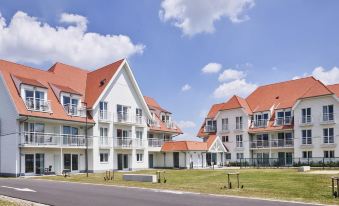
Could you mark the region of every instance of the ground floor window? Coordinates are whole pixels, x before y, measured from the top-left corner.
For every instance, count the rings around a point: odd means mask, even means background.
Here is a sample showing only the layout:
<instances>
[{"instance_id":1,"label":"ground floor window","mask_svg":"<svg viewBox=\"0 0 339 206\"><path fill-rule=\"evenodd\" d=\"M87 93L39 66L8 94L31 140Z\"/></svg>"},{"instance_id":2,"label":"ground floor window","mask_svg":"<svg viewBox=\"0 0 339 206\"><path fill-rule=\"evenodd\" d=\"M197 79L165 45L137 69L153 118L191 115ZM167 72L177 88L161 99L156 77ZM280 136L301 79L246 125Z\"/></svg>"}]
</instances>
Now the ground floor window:
<instances>
[{"instance_id":1,"label":"ground floor window","mask_svg":"<svg viewBox=\"0 0 339 206\"><path fill-rule=\"evenodd\" d=\"M302 153L302 157L305 158L312 158L312 151L303 151Z\"/></svg>"},{"instance_id":2,"label":"ground floor window","mask_svg":"<svg viewBox=\"0 0 339 206\"><path fill-rule=\"evenodd\" d=\"M143 160L143 155L144 154L140 153L135 154L137 155L137 162L142 162Z\"/></svg>"},{"instance_id":3,"label":"ground floor window","mask_svg":"<svg viewBox=\"0 0 339 206\"><path fill-rule=\"evenodd\" d=\"M34 171L34 155L32 154L25 154L25 173L33 173Z\"/></svg>"},{"instance_id":4,"label":"ground floor window","mask_svg":"<svg viewBox=\"0 0 339 206\"><path fill-rule=\"evenodd\" d=\"M329 150L331 151L324 151L324 158L334 158L335 154L334 156L334 150Z\"/></svg>"},{"instance_id":5,"label":"ground floor window","mask_svg":"<svg viewBox=\"0 0 339 206\"><path fill-rule=\"evenodd\" d=\"M226 153L225 155L225 159L228 160L232 159L231 158L231 153Z\"/></svg>"},{"instance_id":6,"label":"ground floor window","mask_svg":"<svg viewBox=\"0 0 339 206\"><path fill-rule=\"evenodd\" d=\"M241 135L236 135L236 147L239 147L237 148L241 147L240 148L243 147L243 136Z\"/></svg>"},{"instance_id":7,"label":"ground floor window","mask_svg":"<svg viewBox=\"0 0 339 206\"><path fill-rule=\"evenodd\" d=\"M229 142L229 137L227 136L222 136L222 142Z\"/></svg>"},{"instance_id":8,"label":"ground floor window","mask_svg":"<svg viewBox=\"0 0 339 206\"><path fill-rule=\"evenodd\" d=\"M107 163L108 161L109 154L107 152L104 152L100 153L100 162L103 163Z\"/></svg>"},{"instance_id":9,"label":"ground floor window","mask_svg":"<svg viewBox=\"0 0 339 206\"><path fill-rule=\"evenodd\" d=\"M238 153L236 154L237 158L238 159L243 159L244 155L243 153Z\"/></svg>"}]
</instances>

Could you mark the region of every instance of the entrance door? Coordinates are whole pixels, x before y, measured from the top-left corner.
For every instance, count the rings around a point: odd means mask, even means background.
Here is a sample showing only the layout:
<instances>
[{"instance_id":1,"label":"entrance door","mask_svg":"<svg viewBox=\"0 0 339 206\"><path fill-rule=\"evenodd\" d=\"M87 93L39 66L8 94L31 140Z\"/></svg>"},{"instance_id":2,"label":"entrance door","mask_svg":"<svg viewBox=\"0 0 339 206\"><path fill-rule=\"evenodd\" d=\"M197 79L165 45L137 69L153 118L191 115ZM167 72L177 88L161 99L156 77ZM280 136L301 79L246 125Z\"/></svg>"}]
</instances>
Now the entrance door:
<instances>
[{"instance_id":1,"label":"entrance door","mask_svg":"<svg viewBox=\"0 0 339 206\"><path fill-rule=\"evenodd\" d=\"M117 154L118 160L118 170L128 169L129 168L128 165L128 154Z\"/></svg>"},{"instance_id":2,"label":"entrance door","mask_svg":"<svg viewBox=\"0 0 339 206\"><path fill-rule=\"evenodd\" d=\"M128 155L126 154L122 155L124 156L123 160L124 158L123 165L124 167L122 168L126 169L130 168L128 166Z\"/></svg>"},{"instance_id":3,"label":"entrance door","mask_svg":"<svg viewBox=\"0 0 339 206\"><path fill-rule=\"evenodd\" d=\"M39 154L38 152L35 156L35 172L36 174L41 175L44 173L44 154Z\"/></svg>"},{"instance_id":4,"label":"entrance door","mask_svg":"<svg viewBox=\"0 0 339 206\"><path fill-rule=\"evenodd\" d=\"M287 152L286 155L286 165L288 165L289 166L293 164L293 156L292 152Z\"/></svg>"},{"instance_id":5,"label":"entrance door","mask_svg":"<svg viewBox=\"0 0 339 206\"><path fill-rule=\"evenodd\" d=\"M207 166L211 166L212 158L211 153L206 153L206 162Z\"/></svg>"},{"instance_id":6,"label":"entrance door","mask_svg":"<svg viewBox=\"0 0 339 206\"><path fill-rule=\"evenodd\" d=\"M174 168L179 168L179 153L178 152L174 152L173 155L173 160Z\"/></svg>"},{"instance_id":7,"label":"entrance door","mask_svg":"<svg viewBox=\"0 0 339 206\"><path fill-rule=\"evenodd\" d=\"M71 172L71 154L64 154L64 170L70 170Z\"/></svg>"},{"instance_id":8,"label":"entrance door","mask_svg":"<svg viewBox=\"0 0 339 206\"><path fill-rule=\"evenodd\" d=\"M278 152L278 162L279 166L284 166L285 164L285 152Z\"/></svg>"},{"instance_id":9,"label":"entrance door","mask_svg":"<svg viewBox=\"0 0 339 206\"><path fill-rule=\"evenodd\" d=\"M79 159L78 154L72 154L72 171L78 171L79 169L78 170L79 166Z\"/></svg>"},{"instance_id":10,"label":"entrance door","mask_svg":"<svg viewBox=\"0 0 339 206\"><path fill-rule=\"evenodd\" d=\"M149 154L149 168L153 168L154 167L153 162L153 154Z\"/></svg>"},{"instance_id":11,"label":"entrance door","mask_svg":"<svg viewBox=\"0 0 339 206\"><path fill-rule=\"evenodd\" d=\"M118 154L118 170L122 170L123 168L123 155L122 154Z\"/></svg>"},{"instance_id":12,"label":"entrance door","mask_svg":"<svg viewBox=\"0 0 339 206\"><path fill-rule=\"evenodd\" d=\"M34 173L34 155L32 154L25 154L25 173Z\"/></svg>"}]
</instances>

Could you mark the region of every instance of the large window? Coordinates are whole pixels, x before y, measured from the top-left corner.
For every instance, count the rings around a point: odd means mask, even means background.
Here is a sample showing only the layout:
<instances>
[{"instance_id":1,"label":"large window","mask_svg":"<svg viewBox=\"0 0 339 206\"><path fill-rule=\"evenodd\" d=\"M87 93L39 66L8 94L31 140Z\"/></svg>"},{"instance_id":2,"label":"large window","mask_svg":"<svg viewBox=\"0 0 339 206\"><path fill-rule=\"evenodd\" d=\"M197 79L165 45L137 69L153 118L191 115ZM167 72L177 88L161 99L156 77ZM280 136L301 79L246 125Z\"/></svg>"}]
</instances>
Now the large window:
<instances>
[{"instance_id":1,"label":"large window","mask_svg":"<svg viewBox=\"0 0 339 206\"><path fill-rule=\"evenodd\" d=\"M108 145L108 128L102 127L100 129L100 144L103 145Z\"/></svg>"},{"instance_id":2,"label":"large window","mask_svg":"<svg viewBox=\"0 0 339 206\"><path fill-rule=\"evenodd\" d=\"M46 94L45 92L34 89L26 89L24 90L25 102L26 106L28 110L41 111L49 111L49 106L46 100Z\"/></svg>"},{"instance_id":3,"label":"large window","mask_svg":"<svg viewBox=\"0 0 339 206\"><path fill-rule=\"evenodd\" d=\"M229 127L228 129L228 118L223 118L222 121L222 131L228 131Z\"/></svg>"},{"instance_id":4,"label":"large window","mask_svg":"<svg viewBox=\"0 0 339 206\"><path fill-rule=\"evenodd\" d=\"M128 130L118 129L117 130L117 137L120 138L128 138L129 136L129 131Z\"/></svg>"},{"instance_id":5,"label":"large window","mask_svg":"<svg viewBox=\"0 0 339 206\"><path fill-rule=\"evenodd\" d=\"M268 113L258 113L260 114L255 114L254 116L253 127L266 127L267 125L268 120L269 116Z\"/></svg>"},{"instance_id":6,"label":"large window","mask_svg":"<svg viewBox=\"0 0 339 206\"><path fill-rule=\"evenodd\" d=\"M206 123L205 131L208 132L215 132L216 130L216 121L214 120L207 120Z\"/></svg>"},{"instance_id":7,"label":"large window","mask_svg":"<svg viewBox=\"0 0 339 206\"><path fill-rule=\"evenodd\" d=\"M305 158L312 158L312 151L303 151L302 153L302 157Z\"/></svg>"},{"instance_id":8,"label":"large window","mask_svg":"<svg viewBox=\"0 0 339 206\"><path fill-rule=\"evenodd\" d=\"M335 157L335 153L334 150L329 150L331 151L324 151L324 158L334 158Z\"/></svg>"},{"instance_id":9,"label":"large window","mask_svg":"<svg viewBox=\"0 0 339 206\"><path fill-rule=\"evenodd\" d=\"M236 135L236 147L243 147L243 136L241 135Z\"/></svg>"},{"instance_id":10,"label":"large window","mask_svg":"<svg viewBox=\"0 0 339 206\"><path fill-rule=\"evenodd\" d=\"M312 122L311 113L311 108L304 108L302 109L301 118L301 123L303 124L307 124Z\"/></svg>"},{"instance_id":11,"label":"large window","mask_svg":"<svg viewBox=\"0 0 339 206\"><path fill-rule=\"evenodd\" d=\"M131 120L129 118L129 113L130 107L122 105L117 105L117 111L118 121L121 122L121 121L123 122Z\"/></svg>"},{"instance_id":12,"label":"large window","mask_svg":"<svg viewBox=\"0 0 339 206\"><path fill-rule=\"evenodd\" d=\"M276 114L275 125L279 126L280 125L287 125L291 124L291 120L292 120L291 114L292 114L290 110L284 110L286 111L282 110L284 111L278 111Z\"/></svg>"},{"instance_id":13,"label":"large window","mask_svg":"<svg viewBox=\"0 0 339 206\"><path fill-rule=\"evenodd\" d=\"M143 155L144 154L140 153L135 154L137 155L137 162L142 162L143 160Z\"/></svg>"},{"instance_id":14,"label":"large window","mask_svg":"<svg viewBox=\"0 0 339 206\"><path fill-rule=\"evenodd\" d=\"M136 130L136 138L141 140L143 135L143 132L140 130Z\"/></svg>"},{"instance_id":15,"label":"large window","mask_svg":"<svg viewBox=\"0 0 339 206\"><path fill-rule=\"evenodd\" d=\"M107 163L109 158L109 156L108 152L101 152L100 155L100 162L103 163Z\"/></svg>"},{"instance_id":16,"label":"large window","mask_svg":"<svg viewBox=\"0 0 339 206\"><path fill-rule=\"evenodd\" d=\"M108 103L106 102L102 102L102 100L99 104L100 110L100 112L99 116L101 120L107 120L109 119L108 114Z\"/></svg>"},{"instance_id":17,"label":"large window","mask_svg":"<svg viewBox=\"0 0 339 206\"><path fill-rule=\"evenodd\" d=\"M312 144L312 130L302 130L302 144Z\"/></svg>"},{"instance_id":18,"label":"large window","mask_svg":"<svg viewBox=\"0 0 339 206\"><path fill-rule=\"evenodd\" d=\"M34 173L34 155L32 154L25 154L25 173Z\"/></svg>"},{"instance_id":19,"label":"large window","mask_svg":"<svg viewBox=\"0 0 339 206\"><path fill-rule=\"evenodd\" d=\"M79 98L63 95L62 98L62 103L66 111L69 115L77 116L80 115L80 111L79 108L80 102Z\"/></svg>"},{"instance_id":20,"label":"large window","mask_svg":"<svg viewBox=\"0 0 339 206\"><path fill-rule=\"evenodd\" d=\"M334 129L332 128L324 128L323 131L323 143L327 144L330 143L334 143Z\"/></svg>"},{"instance_id":21,"label":"large window","mask_svg":"<svg viewBox=\"0 0 339 206\"><path fill-rule=\"evenodd\" d=\"M323 115L322 120L325 121L333 121L334 119L334 110L333 105L326 105L324 106L323 107Z\"/></svg>"},{"instance_id":22,"label":"large window","mask_svg":"<svg viewBox=\"0 0 339 206\"><path fill-rule=\"evenodd\" d=\"M243 129L243 119L241 115L240 117L236 117L236 129L239 130Z\"/></svg>"}]
</instances>

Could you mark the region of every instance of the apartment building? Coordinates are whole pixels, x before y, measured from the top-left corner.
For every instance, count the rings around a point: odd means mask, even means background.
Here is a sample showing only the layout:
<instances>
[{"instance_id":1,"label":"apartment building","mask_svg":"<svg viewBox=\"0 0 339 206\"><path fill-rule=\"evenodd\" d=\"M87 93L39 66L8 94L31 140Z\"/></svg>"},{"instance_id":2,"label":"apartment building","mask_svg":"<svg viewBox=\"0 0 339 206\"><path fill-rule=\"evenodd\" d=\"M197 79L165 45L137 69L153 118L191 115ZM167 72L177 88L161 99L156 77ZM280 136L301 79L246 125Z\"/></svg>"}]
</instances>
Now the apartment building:
<instances>
[{"instance_id":1,"label":"apartment building","mask_svg":"<svg viewBox=\"0 0 339 206\"><path fill-rule=\"evenodd\" d=\"M0 62L0 174L7 176L54 174L59 174L66 170L70 172L97 172L109 170L132 170L143 169L157 166L160 158L161 148L166 141L172 140L173 136L182 133L172 120L171 113L163 109L151 98L143 96L127 61L123 59L98 69L90 71L59 63L52 66L49 70L45 71L2 60Z\"/></svg>"},{"instance_id":2,"label":"apartment building","mask_svg":"<svg viewBox=\"0 0 339 206\"><path fill-rule=\"evenodd\" d=\"M217 135L222 141L228 151L225 155L226 162L238 162L241 160L249 163L260 160L262 164L272 164L269 159L274 159L274 164L281 165L293 165L296 161L300 162L307 161L311 158L319 158L328 161L339 155L337 144L337 136L339 127L335 124L339 121L335 112L338 108L339 84L331 85L325 85L320 81L312 77L308 77L299 79L261 86L244 99L238 96L234 96L224 103L216 104L212 106L208 115L203 123L197 136L207 139L211 136Z\"/></svg>"}]
</instances>

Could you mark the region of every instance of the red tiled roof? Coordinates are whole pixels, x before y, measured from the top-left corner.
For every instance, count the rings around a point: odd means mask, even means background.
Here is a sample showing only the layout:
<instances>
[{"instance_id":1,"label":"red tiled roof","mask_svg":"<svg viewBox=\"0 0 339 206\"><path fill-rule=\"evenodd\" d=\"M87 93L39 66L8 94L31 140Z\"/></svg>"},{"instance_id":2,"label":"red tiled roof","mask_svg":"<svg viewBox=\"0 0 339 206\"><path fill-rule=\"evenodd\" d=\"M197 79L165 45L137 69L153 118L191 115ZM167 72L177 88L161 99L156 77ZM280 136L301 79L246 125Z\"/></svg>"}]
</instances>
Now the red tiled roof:
<instances>
[{"instance_id":1,"label":"red tiled roof","mask_svg":"<svg viewBox=\"0 0 339 206\"><path fill-rule=\"evenodd\" d=\"M339 97L339 84L333 84L331 85L327 85L327 89L328 88L335 94L336 94L337 97Z\"/></svg>"},{"instance_id":2,"label":"red tiled roof","mask_svg":"<svg viewBox=\"0 0 339 206\"><path fill-rule=\"evenodd\" d=\"M0 73L2 76L9 91L9 94L15 104L17 112L21 115L55 119L71 121L85 122L86 118L75 116L68 116L59 100L59 93L62 91L77 94L81 96L81 101L88 103L88 107L91 107L107 85L107 83L113 76L121 64L125 60L121 60L102 68L92 72L61 63L56 63L47 71L33 68L4 60L0 60ZM52 109L52 113L38 112L28 111L22 98L16 87L16 85L22 83L47 88L48 101L50 100ZM88 118L88 123L94 123L92 116ZM106 82L102 85L99 84L102 79L106 78Z\"/></svg>"},{"instance_id":3,"label":"red tiled roof","mask_svg":"<svg viewBox=\"0 0 339 206\"><path fill-rule=\"evenodd\" d=\"M150 109L154 110L158 110L159 112L170 113L172 112L170 112L159 105L154 98L146 96L144 96L145 101L149 108Z\"/></svg>"},{"instance_id":4,"label":"red tiled roof","mask_svg":"<svg viewBox=\"0 0 339 206\"><path fill-rule=\"evenodd\" d=\"M317 80L301 97L299 98L307 98L312 97L326 95L330 95L334 93L328 89L321 81Z\"/></svg>"},{"instance_id":5,"label":"red tiled roof","mask_svg":"<svg viewBox=\"0 0 339 206\"><path fill-rule=\"evenodd\" d=\"M206 142L190 141L171 141L169 142L165 142L161 149L161 151L165 152L176 151L207 151L208 149L207 144Z\"/></svg>"},{"instance_id":6,"label":"red tiled roof","mask_svg":"<svg viewBox=\"0 0 339 206\"><path fill-rule=\"evenodd\" d=\"M235 109L240 108L244 108L246 112L246 113L251 114L252 112L249 107L245 99L241 98L241 97L234 95L233 97L229 99L226 103L223 103L220 109L220 111L225 110Z\"/></svg>"}]
</instances>

